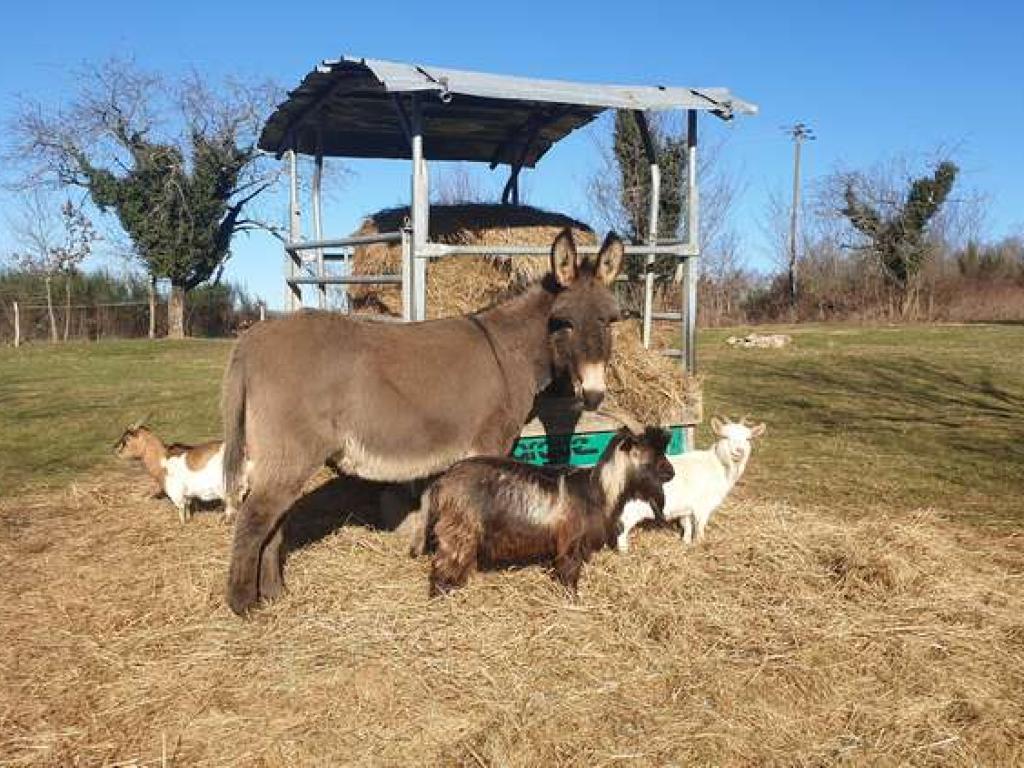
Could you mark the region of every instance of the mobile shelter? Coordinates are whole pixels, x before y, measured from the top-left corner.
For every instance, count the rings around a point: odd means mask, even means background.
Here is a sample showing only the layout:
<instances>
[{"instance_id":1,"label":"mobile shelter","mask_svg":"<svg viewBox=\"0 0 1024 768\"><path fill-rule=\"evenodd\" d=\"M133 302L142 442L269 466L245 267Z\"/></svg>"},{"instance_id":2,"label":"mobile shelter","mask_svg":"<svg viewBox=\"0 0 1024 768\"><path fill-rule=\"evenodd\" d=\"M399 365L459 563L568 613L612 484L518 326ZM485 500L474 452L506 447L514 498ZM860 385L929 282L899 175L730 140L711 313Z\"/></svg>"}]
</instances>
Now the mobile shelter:
<instances>
[{"instance_id":1,"label":"mobile shelter","mask_svg":"<svg viewBox=\"0 0 1024 768\"><path fill-rule=\"evenodd\" d=\"M721 88L606 85L513 77L354 57L322 61L277 108L263 128L258 147L288 160L290 171L289 238L285 245L285 280L290 311L303 307L303 286L312 286L324 308L329 285L392 284L401 286L403 320L426 319L426 289L431 259L466 256L546 256L547 247L506 245L456 245L429 241L429 160L469 161L508 166L509 173L501 202L516 206L521 169L534 167L553 145L611 108L633 113L643 138L651 173L649 235L647 243L626 245L626 256L645 258L642 322L642 344L650 348L654 321L679 323L682 348L662 351L679 359L682 371L694 372L696 292L694 261L699 255L699 204L697 170L698 115L704 111L728 121L738 114L755 114L758 108ZM411 221L399 231L339 238L324 237L321 189L324 157L411 159ZM685 110L687 117L685 238L658 237L660 171L646 118L650 111ZM556 457L584 464L612 427L587 414L582 421L577 413L568 434L553 435L550 428L527 425L517 453L542 461ZM399 275L328 275L324 263L350 260L352 249L375 243L402 243L402 265ZM681 260L683 283L677 311L654 312L654 261L660 255ZM300 153L314 158L311 192L313 239L303 239L297 157ZM676 428L675 450L683 450L686 432ZM581 253L596 253L595 246L582 246ZM680 417L679 429L696 421Z\"/></svg>"}]
</instances>

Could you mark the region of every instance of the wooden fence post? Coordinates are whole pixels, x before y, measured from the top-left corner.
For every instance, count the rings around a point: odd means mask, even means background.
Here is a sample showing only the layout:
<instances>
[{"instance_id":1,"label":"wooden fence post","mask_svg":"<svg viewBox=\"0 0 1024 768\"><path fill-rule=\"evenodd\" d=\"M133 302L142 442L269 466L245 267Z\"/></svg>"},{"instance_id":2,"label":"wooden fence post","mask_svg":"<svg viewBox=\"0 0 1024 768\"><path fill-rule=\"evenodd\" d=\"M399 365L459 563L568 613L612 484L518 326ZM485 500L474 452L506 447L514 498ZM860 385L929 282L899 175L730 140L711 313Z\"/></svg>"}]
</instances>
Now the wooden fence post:
<instances>
[{"instance_id":1,"label":"wooden fence post","mask_svg":"<svg viewBox=\"0 0 1024 768\"><path fill-rule=\"evenodd\" d=\"M17 301L13 301L14 323L14 347L17 348L20 346L20 316L19 305Z\"/></svg>"},{"instance_id":2,"label":"wooden fence post","mask_svg":"<svg viewBox=\"0 0 1024 768\"><path fill-rule=\"evenodd\" d=\"M148 339L154 339L156 335L156 277L151 275L148 288L149 316Z\"/></svg>"}]
</instances>

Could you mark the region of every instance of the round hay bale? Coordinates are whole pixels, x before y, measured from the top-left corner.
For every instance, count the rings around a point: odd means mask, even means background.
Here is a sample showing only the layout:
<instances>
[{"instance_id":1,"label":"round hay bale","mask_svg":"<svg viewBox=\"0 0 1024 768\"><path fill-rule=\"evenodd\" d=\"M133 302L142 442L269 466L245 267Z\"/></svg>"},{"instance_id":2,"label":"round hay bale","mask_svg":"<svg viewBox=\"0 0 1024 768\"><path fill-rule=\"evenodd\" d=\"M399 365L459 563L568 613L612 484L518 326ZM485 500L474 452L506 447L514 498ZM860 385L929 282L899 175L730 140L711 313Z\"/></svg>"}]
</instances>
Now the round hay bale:
<instances>
[{"instance_id":1,"label":"round hay bale","mask_svg":"<svg viewBox=\"0 0 1024 768\"><path fill-rule=\"evenodd\" d=\"M682 375L678 363L642 346L638 321L625 321L615 325L612 361L609 366L608 399L646 424L690 422L700 410L700 385L695 379ZM578 244L596 245L597 237L589 226L566 216L532 207L486 204L432 205L430 219L430 241L462 245L550 245L562 228L571 227ZM427 313L430 318L467 314L490 305L505 295L532 282L547 272L550 260L546 257L452 257L430 261L427 284ZM401 248L399 244L377 244L354 249L352 270L358 275L399 273L401 269ZM360 286L350 290L355 311L380 312L397 316L401 314L401 292L395 286ZM410 215L407 206L383 210L366 217L356 236L398 231Z\"/></svg>"},{"instance_id":2,"label":"round hay bale","mask_svg":"<svg viewBox=\"0 0 1024 768\"><path fill-rule=\"evenodd\" d=\"M432 205L430 215L429 232L431 241L454 245L534 245L549 246L564 227L571 228L578 244L596 245L596 238L590 227L569 217L528 206L511 206L495 204ZM453 257L431 260L427 285L427 314L432 318L464 314L488 305L509 290L527 284L548 271L548 257ZM355 275L398 274L401 268L401 244L377 244L354 249L353 270ZM356 311L369 310L396 315L401 313L401 291L395 286L366 286L350 291ZM366 235L398 231L410 215L408 206L382 210L367 217L355 235Z\"/></svg>"}]
</instances>

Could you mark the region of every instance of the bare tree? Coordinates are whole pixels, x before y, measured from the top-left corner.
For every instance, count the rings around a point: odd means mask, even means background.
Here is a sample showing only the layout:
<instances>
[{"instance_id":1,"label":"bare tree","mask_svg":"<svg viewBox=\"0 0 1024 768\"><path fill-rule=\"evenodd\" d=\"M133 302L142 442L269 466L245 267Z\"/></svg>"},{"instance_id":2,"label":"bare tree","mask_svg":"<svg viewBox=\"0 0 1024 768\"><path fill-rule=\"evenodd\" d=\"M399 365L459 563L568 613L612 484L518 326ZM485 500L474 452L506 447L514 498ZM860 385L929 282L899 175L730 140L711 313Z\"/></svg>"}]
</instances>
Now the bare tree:
<instances>
[{"instance_id":1,"label":"bare tree","mask_svg":"<svg viewBox=\"0 0 1024 768\"><path fill-rule=\"evenodd\" d=\"M265 163L255 144L263 118L277 97L278 89L270 84L228 80L215 88L196 73L173 82L137 67L131 60L110 59L79 74L76 98L60 109L45 109L38 101L24 100L11 123L15 143L11 154L23 170L21 185L28 188L53 182L85 188L101 210L113 210L151 276L169 279L172 289L168 309L170 336L184 334L184 303L187 292L208 280L218 281L229 256L232 235L266 226L245 213L248 204L278 181L281 167Z\"/></svg>"},{"instance_id":2,"label":"bare tree","mask_svg":"<svg viewBox=\"0 0 1024 768\"><path fill-rule=\"evenodd\" d=\"M20 249L13 254L14 262L24 269L42 276L45 288L51 341L57 342L58 334L53 299L52 283L55 276L63 274L65 291L64 341L68 339L70 331L71 301L71 282L74 271L91 255L93 244L98 238L95 228L80 207L68 199L58 206L52 197L37 190L23 199L22 205L8 219L8 225Z\"/></svg>"},{"instance_id":3,"label":"bare tree","mask_svg":"<svg viewBox=\"0 0 1024 768\"><path fill-rule=\"evenodd\" d=\"M431 187L432 202L440 205L452 205L466 203L480 203L493 202L494 197L488 194L478 176L472 174L465 164L460 163L444 169L437 177Z\"/></svg>"}]
</instances>

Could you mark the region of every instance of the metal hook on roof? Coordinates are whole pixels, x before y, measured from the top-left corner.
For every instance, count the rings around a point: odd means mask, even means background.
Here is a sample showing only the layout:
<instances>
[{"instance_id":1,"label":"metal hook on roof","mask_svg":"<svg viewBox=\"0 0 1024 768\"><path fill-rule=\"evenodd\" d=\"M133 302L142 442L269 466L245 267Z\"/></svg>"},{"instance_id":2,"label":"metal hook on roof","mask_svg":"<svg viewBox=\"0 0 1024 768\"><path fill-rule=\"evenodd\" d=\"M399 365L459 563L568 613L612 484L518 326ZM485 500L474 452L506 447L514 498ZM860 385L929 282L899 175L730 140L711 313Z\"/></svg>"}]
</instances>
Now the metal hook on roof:
<instances>
[{"instance_id":1,"label":"metal hook on roof","mask_svg":"<svg viewBox=\"0 0 1024 768\"><path fill-rule=\"evenodd\" d=\"M439 95L441 102L447 104L451 102L453 98L453 94L450 92L447 77L441 77L436 81L441 85L442 89Z\"/></svg>"},{"instance_id":2,"label":"metal hook on roof","mask_svg":"<svg viewBox=\"0 0 1024 768\"><path fill-rule=\"evenodd\" d=\"M446 104L451 102L453 98L453 94L449 91L449 82L446 76L435 77L422 66L415 67L421 74L432 82L440 86L439 98L441 102Z\"/></svg>"}]
</instances>

